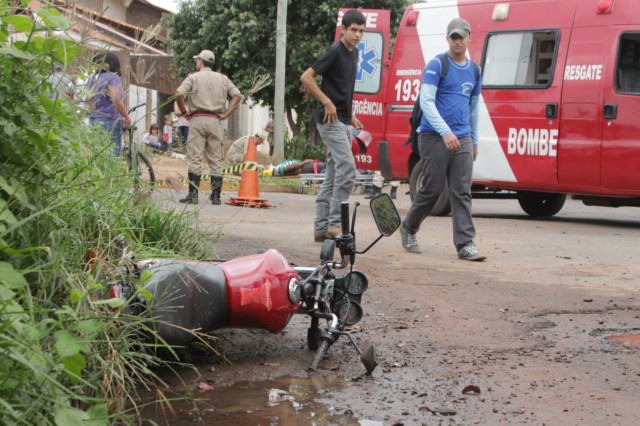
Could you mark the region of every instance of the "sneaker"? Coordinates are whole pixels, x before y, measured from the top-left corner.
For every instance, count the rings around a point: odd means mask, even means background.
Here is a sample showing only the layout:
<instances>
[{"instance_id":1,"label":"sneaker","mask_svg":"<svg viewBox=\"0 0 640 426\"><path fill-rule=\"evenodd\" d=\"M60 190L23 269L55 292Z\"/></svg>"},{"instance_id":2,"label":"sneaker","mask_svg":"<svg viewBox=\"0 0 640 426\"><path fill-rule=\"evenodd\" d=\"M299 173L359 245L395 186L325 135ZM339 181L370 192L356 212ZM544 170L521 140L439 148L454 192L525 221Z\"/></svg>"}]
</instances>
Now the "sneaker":
<instances>
[{"instance_id":1,"label":"sneaker","mask_svg":"<svg viewBox=\"0 0 640 426\"><path fill-rule=\"evenodd\" d=\"M406 229L404 225L400 225L400 231L401 239L403 248L407 251L411 253L416 253L418 254L422 252L417 242L416 235L414 234L410 234L408 230Z\"/></svg>"},{"instance_id":2,"label":"sneaker","mask_svg":"<svg viewBox=\"0 0 640 426\"><path fill-rule=\"evenodd\" d=\"M473 243L470 243L465 246L458 252L458 256L460 259L472 261L482 261L486 259L486 256L482 255L478 250Z\"/></svg>"}]
</instances>

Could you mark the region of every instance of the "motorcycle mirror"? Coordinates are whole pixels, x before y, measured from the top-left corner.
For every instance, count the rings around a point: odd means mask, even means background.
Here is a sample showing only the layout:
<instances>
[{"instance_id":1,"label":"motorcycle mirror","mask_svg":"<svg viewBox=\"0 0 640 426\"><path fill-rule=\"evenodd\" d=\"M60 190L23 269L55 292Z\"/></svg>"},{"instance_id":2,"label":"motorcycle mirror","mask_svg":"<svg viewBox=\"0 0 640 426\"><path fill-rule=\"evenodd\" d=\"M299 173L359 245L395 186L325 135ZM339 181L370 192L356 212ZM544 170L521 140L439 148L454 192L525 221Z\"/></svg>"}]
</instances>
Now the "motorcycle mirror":
<instances>
[{"instance_id":1,"label":"motorcycle mirror","mask_svg":"<svg viewBox=\"0 0 640 426\"><path fill-rule=\"evenodd\" d=\"M329 261L333 260L334 256L335 248L335 241L330 239L325 239L322 246L320 255L320 259L323 264Z\"/></svg>"},{"instance_id":2,"label":"motorcycle mirror","mask_svg":"<svg viewBox=\"0 0 640 426\"><path fill-rule=\"evenodd\" d=\"M377 365L377 362L375 353L375 349L373 345L371 345L362 353L360 357L363 364L366 370L369 375L373 372Z\"/></svg>"},{"instance_id":3,"label":"motorcycle mirror","mask_svg":"<svg viewBox=\"0 0 640 426\"><path fill-rule=\"evenodd\" d=\"M379 231L382 235L387 237L391 235L397 230L401 223L401 218L390 196L386 193L382 193L370 200L370 208Z\"/></svg>"}]
</instances>

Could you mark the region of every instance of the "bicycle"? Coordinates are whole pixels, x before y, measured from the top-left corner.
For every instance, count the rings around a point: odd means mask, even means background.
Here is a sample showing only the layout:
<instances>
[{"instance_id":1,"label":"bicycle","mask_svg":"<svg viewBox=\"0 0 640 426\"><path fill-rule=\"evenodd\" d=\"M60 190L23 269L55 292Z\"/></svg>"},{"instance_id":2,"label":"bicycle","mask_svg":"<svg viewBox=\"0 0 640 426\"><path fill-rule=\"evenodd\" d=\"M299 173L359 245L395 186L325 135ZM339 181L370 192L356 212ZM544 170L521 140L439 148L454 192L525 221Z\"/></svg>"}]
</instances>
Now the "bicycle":
<instances>
[{"instance_id":1,"label":"bicycle","mask_svg":"<svg viewBox=\"0 0 640 426\"><path fill-rule=\"evenodd\" d=\"M130 172L135 172L135 176L136 184L145 184L153 186L156 182L155 175L151 162L143 153L138 150L134 138L135 131L137 130L137 126L133 123L129 126L123 127L123 133L128 136L128 147L125 148L127 151L126 159L127 163L127 170ZM137 109L147 104L146 103L142 103L128 110L129 115Z\"/></svg>"}]
</instances>

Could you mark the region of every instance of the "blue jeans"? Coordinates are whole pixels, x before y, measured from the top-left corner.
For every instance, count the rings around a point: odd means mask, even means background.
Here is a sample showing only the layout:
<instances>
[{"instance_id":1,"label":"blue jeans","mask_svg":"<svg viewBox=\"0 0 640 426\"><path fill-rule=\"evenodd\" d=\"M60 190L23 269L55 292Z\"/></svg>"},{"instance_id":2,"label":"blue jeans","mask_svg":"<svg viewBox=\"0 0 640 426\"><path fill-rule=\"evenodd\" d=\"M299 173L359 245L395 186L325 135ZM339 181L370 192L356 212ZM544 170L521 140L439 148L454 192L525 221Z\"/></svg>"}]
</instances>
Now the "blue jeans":
<instances>
[{"instance_id":1,"label":"blue jeans","mask_svg":"<svg viewBox=\"0 0 640 426\"><path fill-rule=\"evenodd\" d=\"M316 123L319 132L328 150L325 174L325 178L318 192L316 200L316 215L314 225L314 232L326 231L330 228L340 227L340 203L347 200L355 184L356 171L355 162L351 149L351 134L349 126L339 121L336 121L330 124Z\"/></svg>"},{"instance_id":2,"label":"blue jeans","mask_svg":"<svg viewBox=\"0 0 640 426\"><path fill-rule=\"evenodd\" d=\"M122 141L122 121L109 118L98 118L90 117L90 124L98 124L111 134L111 139L114 144L114 156L119 157L121 153Z\"/></svg>"}]
</instances>

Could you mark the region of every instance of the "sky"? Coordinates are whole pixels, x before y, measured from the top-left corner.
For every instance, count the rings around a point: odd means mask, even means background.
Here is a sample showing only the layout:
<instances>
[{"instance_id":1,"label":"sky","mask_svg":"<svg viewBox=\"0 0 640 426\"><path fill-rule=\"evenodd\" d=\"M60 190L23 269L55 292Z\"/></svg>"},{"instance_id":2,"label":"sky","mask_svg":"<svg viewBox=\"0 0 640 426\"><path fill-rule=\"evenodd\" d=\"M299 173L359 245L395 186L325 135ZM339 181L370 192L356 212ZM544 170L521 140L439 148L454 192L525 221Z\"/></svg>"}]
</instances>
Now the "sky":
<instances>
[{"instance_id":1,"label":"sky","mask_svg":"<svg viewBox=\"0 0 640 426\"><path fill-rule=\"evenodd\" d=\"M163 8L170 11L175 12L178 10L178 4L179 0L146 0L155 5Z\"/></svg>"}]
</instances>

